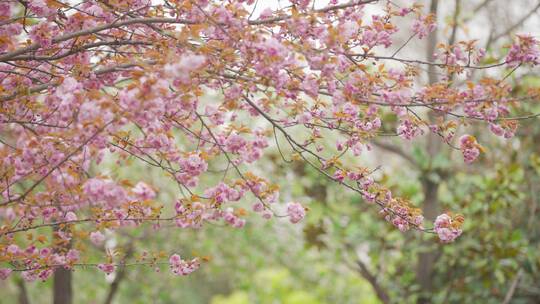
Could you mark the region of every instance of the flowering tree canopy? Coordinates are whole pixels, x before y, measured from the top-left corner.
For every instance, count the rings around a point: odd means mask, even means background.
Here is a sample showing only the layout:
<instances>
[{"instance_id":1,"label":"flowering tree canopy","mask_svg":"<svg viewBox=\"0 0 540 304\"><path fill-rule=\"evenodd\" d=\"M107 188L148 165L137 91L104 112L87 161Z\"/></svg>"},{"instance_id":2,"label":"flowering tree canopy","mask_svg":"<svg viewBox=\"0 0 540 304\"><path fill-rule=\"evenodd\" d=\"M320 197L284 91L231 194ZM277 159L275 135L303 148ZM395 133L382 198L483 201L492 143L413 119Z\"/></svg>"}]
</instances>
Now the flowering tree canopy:
<instances>
[{"instance_id":1,"label":"flowering tree canopy","mask_svg":"<svg viewBox=\"0 0 540 304\"><path fill-rule=\"evenodd\" d=\"M403 198L393 196L387 188L371 177L376 168L360 167L340 161L346 153L360 157L379 136L395 136L407 141L427 133L436 135L450 149L461 150L465 164L475 161L484 150L473 135L459 133L460 127L471 121L480 121L497 136L512 138L519 121L533 116L512 116L523 100L538 96L534 90L521 99L511 96L512 88L505 80L518 68L540 64L539 42L528 35L516 36L505 55L498 60L483 60L487 52L471 40L438 45L430 60L402 58L399 52L411 41L426 38L435 28L435 18L418 5L400 7L390 1L361 0L339 3L335 0L320 8L308 0L294 0L289 5L255 14L256 1L163 0L98 0L84 1L28 0L0 2L0 190L0 245L1 279L18 270L26 280L46 279L57 269L92 265L107 273L114 272L119 262L112 256L96 264L85 260L85 243L101 247L106 238L103 231L149 224L156 229L171 223L180 228L200 228L210 222L223 222L234 227L244 227L249 212L234 205L239 200L253 201L253 214L264 218L287 217L291 223L299 223L306 215L307 208L297 202L280 203L277 182L249 170L270 149L278 152L283 163L304 162L322 175L379 207L382 217L404 232L410 229L436 234L441 242L451 242L460 235L464 216L449 212L440 215L426 225L421 211ZM160 203L156 198L160 187L135 180L118 179L99 167L103 159L113 159L119 167L138 163L159 169L179 186L177 201ZM175 253L145 254L132 263L155 266L165 262L176 275L186 275L199 268L200 258L184 258ZM435 82L422 79L422 67L434 66L442 78ZM403 44L395 44L394 33L407 32L410 38ZM399 28L394 24L402 18L411 27ZM394 117L387 123L381 116Z\"/></svg>"}]
</instances>

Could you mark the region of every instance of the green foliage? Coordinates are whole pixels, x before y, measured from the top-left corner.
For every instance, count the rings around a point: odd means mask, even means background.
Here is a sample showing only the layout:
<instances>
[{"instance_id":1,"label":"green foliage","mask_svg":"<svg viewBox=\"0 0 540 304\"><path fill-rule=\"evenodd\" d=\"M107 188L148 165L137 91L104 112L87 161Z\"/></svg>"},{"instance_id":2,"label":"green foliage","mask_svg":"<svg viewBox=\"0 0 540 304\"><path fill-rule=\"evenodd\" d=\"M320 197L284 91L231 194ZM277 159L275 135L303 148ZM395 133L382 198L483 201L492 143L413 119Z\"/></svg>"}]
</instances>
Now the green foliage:
<instances>
[{"instance_id":1,"label":"green foliage","mask_svg":"<svg viewBox=\"0 0 540 304\"><path fill-rule=\"evenodd\" d=\"M240 304L249 303L272 304L302 304L307 303L314 304L331 303L323 297L327 292L322 285L316 285L309 289L299 289L299 284L288 269L277 268L275 269L263 269L254 274L253 282L245 290L235 291L228 296L219 295L213 298L211 304ZM356 288L360 291L356 301L346 303L374 304L379 302L365 281L354 277L349 277L347 283Z\"/></svg>"}]
</instances>

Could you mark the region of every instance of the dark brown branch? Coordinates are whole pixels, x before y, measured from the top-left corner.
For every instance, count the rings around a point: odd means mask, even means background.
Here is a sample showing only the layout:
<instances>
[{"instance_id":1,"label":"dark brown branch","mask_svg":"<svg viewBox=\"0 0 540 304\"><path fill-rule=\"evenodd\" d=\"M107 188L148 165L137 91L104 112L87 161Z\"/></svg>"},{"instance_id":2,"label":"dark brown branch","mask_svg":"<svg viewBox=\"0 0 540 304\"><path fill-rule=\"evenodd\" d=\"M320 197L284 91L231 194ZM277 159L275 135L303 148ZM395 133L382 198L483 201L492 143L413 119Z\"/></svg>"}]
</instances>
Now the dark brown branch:
<instances>
[{"instance_id":1,"label":"dark brown branch","mask_svg":"<svg viewBox=\"0 0 540 304\"><path fill-rule=\"evenodd\" d=\"M520 269L513 280L509 289L504 299L503 304L508 304L510 303L512 299L519 282L519 281L523 275L523 271L524 270Z\"/></svg>"},{"instance_id":2,"label":"dark brown branch","mask_svg":"<svg viewBox=\"0 0 540 304\"><path fill-rule=\"evenodd\" d=\"M378 0L365 0L361 1L351 1L346 3L335 5L328 6L324 8L313 10L316 13L326 13L335 11L352 7L371 3L378 2ZM293 16L287 15L263 19L251 20L249 22L250 25L254 25L269 24L290 19Z\"/></svg>"},{"instance_id":3,"label":"dark brown branch","mask_svg":"<svg viewBox=\"0 0 540 304\"><path fill-rule=\"evenodd\" d=\"M35 225L17 229L4 231L0 233L0 236L23 232L40 228L49 227L54 227L62 225L75 224L90 222L103 222L126 221L142 222L145 221L156 221L161 222L172 221L176 219L176 216L165 218L152 217L122 218L121 219L115 218L89 218L77 220L65 221L47 223Z\"/></svg>"},{"instance_id":4,"label":"dark brown branch","mask_svg":"<svg viewBox=\"0 0 540 304\"><path fill-rule=\"evenodd\" d=\"M139 66L146 64L151 64L155 62L150 61L145 63L132 63L122 64L110 67L99 69L95 71L95 75L100 75L113 72L121 71L127 68ZM35 86L30 88L25 92L28 94L38 93L49 88L57 86L61 84L60 81L52 81L46 84ZM7 101L18 97L23 94L19 92L15 92L9 95L0 96L0 102Z\"/></svg>"},{"instance_id":5,"label":"dark brown branch","mask_svg":"<svg viewBox=\"0 0 540 304\"><path fill-rule=\"evenodd\" d=\"M356 53L343 53L343 55L348 55L354 57L359 57L368 58L376 60L390 60L399 62L405 64L418 64L425 65L431 67L436 67L443 68L451 65L445 63L439 62L434 62L421 60L400 58L389 56L380 56L368 54ZM507 63L505 62L500 62L495 64L487 65L481 65L477 66L471 65L464 65L456 64L450 66L454 67L476 70L480 70L489 69L501 66ZM434 71L429 73L437 74Z\"/></svg>"},{"instance_id":6,"label":"dark brown branch","mask_svg":"<svg viewBox=\"0 0 540 304\"><path fill-rule=\"evenodd\" d=\"M449 45L453 45L455 42L457 34L458 26L458 21L461 8L461 0L455 0L455 8L452 21L452 31L449 40Z\"/></svg>"},{"instance_id":7,"label":"dark brown branch","mask_svg":"<svg viewBox=\"0 0 540 304\"><path fill-rule=\"evenodd\" d=\"M390 302L391 304L389 295L379 282L376 276L372 274L364 263L358 259L357 258L356 263L358 267L356 269L362 276L364 278L368 281L373 288L378 298L385 304L389 304Z\"/></svg>"},{"instance_id":8,"label":"dark brown branch","mask_svg":"<svg viewBox=\"0 0 540 304\"><path fill-rule=\"evenodd\" d=\"M511 26L505 31L499 34L495 35L492 39L493 42L496 41L501 38L508 35L514 30L521 26L528 19L540 8L540 2L538 2L538 4L527 14Z\"/></svg>"},{"instance_id":9,"label":"dark brown branch","mask_svg":"<svg viewBox=\"0 0 540 304\"><path fill-rule=\"evenodd\" d=\"M371 142L376 146L380 148L398 155L405 159L415 167L418 167L418 164L415 159L400 148L397 146L380 141L375 140Z\"/></svg>"},{"instance_id":10,"label":"dark brown branch","mask_svg":"<svg viewBox=\"0 0 540 304\"><path fill-rule=\"evenodd\" d=\"M138 24L142 25L163 24L174 24L195 25L197 22L184 19L157 17L154 18L141 17L137 18L131 18L126 20L114 22L107 24L62 35L53 39L52 44L66 41L74 38L98 33L102 31L125 26ZM41 46L39 43L34 43L26 47L21 48L11 52L0 55L0 62L12 60L16 57L32 51L38 50ZM325 13L360 5L376 2L379 0L366 0L362 1L354 1L344 4L330 6L313 11L317 13ZM272 23L293 18L289 15L272 18L247 21L251 25L271 24Z\"/></svg>"},{"instance_id":11,"label":"dark brown branch","mask_svg":"<svg viewBox=\"0 0 540 304\"><path fill-rule=\"evenodd\" d=\"M18 303L21 304L30 304L30 300L29 299L28 294L24 280L17 278L16 284L17 284L19 292L18 297Z\"/></svg>"},{"instance_id":12,"label":"dark brown branch","mask_svg":"<svg viewBox=\"0 0 540 304\"><path fill-rule=\"evenodd\" d=\"M195 24L195 22L183 19L169 18L132 18L127 20L106 24L92 28L65 34L53 39L52 44L69 40L77 37L94 34L106 30L136 24L155 24L153 23L162 24ZM4 62L26 53L40 49L40 44L36 43L31 44L31 45L6 54L0 55L0 62Z\"/></svg>"},{"instance_id":13,"label":"dark brown branch","mask_svg":"<svg viewBox=\"0 0 540 304\"><path fill-rule=\"evenodd\" d=\"M101 41L71 48L68 52L62 53L52 56L34 56L36 55L19 56L11 59L17 61L23 61L34 60L43 61L56 60L67 57L74 54L78 53L82 51L97 47L104 46L112 46L135 45L153 45L149 42L138 41L122 40L115 40L113 41Z\"/></svg>"},{"instance_id":14,"label":"dark brown branch","mask_svg":"<svg viewBox=\"0 0 540 304\"><path fill-rule=\"evenodd\" d=\"M104 304L111 304L121 282L125 277L126 273L125 260L129 259L133 254L134 252L133 243L130 242L127 249L124 259L124 260L119 266L114 280L111 284L106 298L104 302Z\"/></svg>"}]
</instances>

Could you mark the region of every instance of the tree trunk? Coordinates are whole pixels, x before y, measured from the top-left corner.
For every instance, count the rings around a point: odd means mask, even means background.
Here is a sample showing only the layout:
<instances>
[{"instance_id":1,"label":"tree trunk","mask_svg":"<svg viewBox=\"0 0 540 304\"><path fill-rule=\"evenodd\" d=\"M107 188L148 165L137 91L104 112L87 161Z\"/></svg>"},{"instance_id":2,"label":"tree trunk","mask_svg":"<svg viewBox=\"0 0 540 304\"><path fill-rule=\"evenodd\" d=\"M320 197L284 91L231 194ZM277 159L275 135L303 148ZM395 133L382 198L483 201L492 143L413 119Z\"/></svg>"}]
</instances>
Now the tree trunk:
<instances>
[{"instance_id":1,"label":"tree trunk","mask_svg":"<svg viewBox=\"0 0 540 304\"><path fill-rule=\"evenodd\" d=\"M126 260L130 258L133 254L134 250L133 246L134 246L132 242L130 242L128 246L127 251L121 266L119 268L116 274L116 276L110 287L105 300L103 304L112 304L114 298L118 291L119 286L126 274L126 269L124 263L125 265Z\"/></svg>"},{"instance_id":2,"label":"tree trunk","mask_svg":"<svg viewBox=\"0 0 540 304\"><path fill-rule=\"evenodd\" d=\"M67 270L63 268L59 268L54 272L54 277L53 304L72 304L72 299L73 295L72 290L72 274L71 270Z\"/></svg>"},{"instance_id":3,"label":"tree trunk","mask_svg":"<svg viewBox=\"0 0 540 304\"><path fill-rule=\"evenodd\" d=\"M17 285L19 289L18 302L20 304L28 304L30 303L26 287L24 280L20 279L17 280Z\"/></svg>"},{"instance_id":4,"label":"tree trunk","mask_svg":"<svg viewBox=\"0 0 540 304\"><path fill-rule=\"evenodd\" d=\"M434 269L438 254L436 250L429 250L424 252L420 252L418 256L418 261L416 273L416 280L420 287L421 295L418 300L418 303L422 304L431 302L430 298L428 295L432 290L433 286L432 282ZM426 218L433 219L437 216L438 210L438 192L439 184L432 181L426 176L423 181L423 186L425 198L423 209L424 215ZM426 242L423 246L431 246L430 242Z\"/></svg>"},{"instance_id":5,"label":"tree trunk","mask_svg":"<svg viewBox=\"0 0 540 304\"><path fill-rule=\"evenodd\" d=\"M62 267L56 269L53 275L53 304L72 304L72 299L73 295L72 290L72 272ZM56 237L56 233L59 229L58 227L54 227L53 237ZM65 250L69 250L72 244L67 244Z\"/></svg>"},{"instance_id":6,"label":"tree trunk","mask_svg":"<svg viewBox=\"0 0 540 304\"><path fill-rule=\"evenodd\" d=\"M435 52L438 41L437 30L433 31L428 37L427 42L426 53L427 61L431 62L433 58L433 55ZM428 65L428 79L430 84L436 83L437 81L436 67L432 65ZM430 13L435 15L435 17L437 16L438 6L438 0L431 0L430 9Z\"/></svg>"},{"instance_id":7,"label":"tree trunk","mask_svg":"<svg viewBox=\"0 0 540 304\"><path fill-rule=\"evenodd\" d=\"M427 250L429 251L419 253L418 258L416 274L416 280L420 287L421 294L417 302L420 304L431 303L431 298L429 295L433 287L432 281L434 269L438 254L435 250ZM428 219L433 219L437 216L438 210L438 190L439 186L438 182L430 179L430 175L435 172L428 170L423 172L421 177L424 195L423 214ZM431 161L440 151L440 139L434 134L430 132L427 138L427 152ZM437 45L437 30L429 35L427 42L426 55L428 61L431 61ZM438 81L435 67L430 65L428 68L428 80L430 84L436 83ZM438 7L438 0L431 0L430 9L430 13L437 15ZM430 121L434 121L433 113L430 113ZM424 246L429 246L429 243L425 243Z\"/></svg>"}]
</instances>

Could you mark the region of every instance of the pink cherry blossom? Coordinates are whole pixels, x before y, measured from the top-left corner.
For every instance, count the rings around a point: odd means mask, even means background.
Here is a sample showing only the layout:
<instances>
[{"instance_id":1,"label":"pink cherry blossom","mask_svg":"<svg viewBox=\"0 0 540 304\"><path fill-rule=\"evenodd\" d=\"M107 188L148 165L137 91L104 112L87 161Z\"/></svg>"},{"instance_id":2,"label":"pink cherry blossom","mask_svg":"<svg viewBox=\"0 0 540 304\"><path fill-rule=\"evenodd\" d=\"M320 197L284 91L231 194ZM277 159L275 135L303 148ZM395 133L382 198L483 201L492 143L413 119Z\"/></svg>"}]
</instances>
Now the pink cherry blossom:
<instances>
[{"instance_id":1,"label":"pink cherry blossom","mask_svg":"<svg viewBox=\"0 0 540 304\"><path fill-rule=\"evenodd\" d=\"M72 263L77 262L80 258L80 253L78 250L74 249L71 249L67 252L66 257L66 261L70 263Z\"/></svg>"},{"instance_id":2,"label":"pink cherry blossom","mask_svg":"<svg viewBox=\"0 0 540 304\"><path fill-rule=\"evenodd\" d=\"M199 268L200 264L198 260L199 259L193 259L190 261L186 261L182 259L181 258L178 254L173 254L169 259L169 265L172 273L179 276L183 276L188 275Z\"/></svg>"},{"instance_id":3,"label":"pink cherry blossom","mask_svg":"<svg viewBox=\"0 0 540 304\"><path fill-rule=\"evenodd\" d=\"M150 200L155 198L156 197L156 193L155 192L150 186L143 182L139 182L132 188L132 192L136 195L138 199L145 200Z\"/></svg>"},{"instance_id":4,"label":"pink cherry blossom","mask_svg":"<svg viewBox=\"0 0 540 304\"><path fill-rule=\"evenodd\" d=\"M287 214L291 223L295 224L299 222L305 217L306 213L305 208L299 203L295 202L291 202L287 204Z\"/></svg>"},{"instance_id":5,"label":"pink cherry blossom","mask_svg":"<svg viewBox=\"0 0 540 304\"><path fill-rule=\"evenodd\" d=\"M5 280L9 277L12 272L12 270L8 268L4 268L0 269L0 280Z\"/></svg>"},{"instance_id":6,"label":"pink cherry blossom","mask_svg":"<svg viewBox=\"0 0 540 304\"><path fill-rule=\"evenodd\" d=\"M102 263L97 265L97 268L106 273L107 275L110 274L115 271L115 266L112 264L111 264Z\"/></svg>"},{"instance_id":7,"label":"pink cherry blossom","mask_svg":"<svg viewBox=\"0 0 540 304\"><path fill-rule=\"evenodd\" d=\"M465 163L469 164L473 162L480 155L480 151L479 147L480 147L473 136L469 135L462 135L459 140L460 144L460 148L462 152L464 159Z\"/></svg>"},{"instance_id":8,"label":"pink cherry blossom","mask_svg":"<svg viewBox=\"0 0 540 304\"><path fill-rule=\"evenodd\" d=\"M414 33L418 35L419 39L423 39L424 38L430 33L434 31L436 27L436 24L434 19L432 16L428 15L429 16L422 16L414 21L412 29Z\"/></svg>"},{"instance_id":9,"label":"pink cherry blossom","mask_svg":"<svg viewBox=\"0 0 540 304\"><path fill-rule=\"evenodd\" d=\"M511 46L509 51L506 57L506 63L511 66L516 66L520 64L527 64L536 65L540 64L540 42L535 38L529 35L517 35L517 39L515 41Z\"/></svg>"},{"instance_id":10,"label":"pink cherry blossom","mask_svg":"<svg viewBox=\"0 0 540 304\"><path fill-rule=\"evenodd\" d=\"M449 215L445 214L440 214L436 219L434 223L434 229L441 241L445 243L451 242L461 235L462 231L461 229L453 228L452 225L454 221Z\"/></svg>"},{"instance_id":11,"label":"pink cherry blossom","mask_svg":"<svg viewBox=\"0 0 540 304\"><path fill-rule=\"evenodd\" d=\"M90 232L90 240L97 246L98 246L102 245L105 240L105 237L100 231Z\"/></svg>"},{"instance_id":12,"label":"pink cherry blossom","mask_svg":"<svg viewBox=\"0 0 540 304\"><path fill-rule=\"evenodd\" d=\"M76 214L74 212L70 211L66 213L65 217L64 217L66 221L76 221L78 219Z\"/></svg>"}]
</instances>

